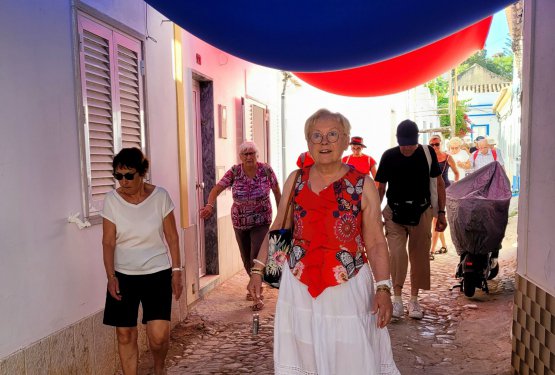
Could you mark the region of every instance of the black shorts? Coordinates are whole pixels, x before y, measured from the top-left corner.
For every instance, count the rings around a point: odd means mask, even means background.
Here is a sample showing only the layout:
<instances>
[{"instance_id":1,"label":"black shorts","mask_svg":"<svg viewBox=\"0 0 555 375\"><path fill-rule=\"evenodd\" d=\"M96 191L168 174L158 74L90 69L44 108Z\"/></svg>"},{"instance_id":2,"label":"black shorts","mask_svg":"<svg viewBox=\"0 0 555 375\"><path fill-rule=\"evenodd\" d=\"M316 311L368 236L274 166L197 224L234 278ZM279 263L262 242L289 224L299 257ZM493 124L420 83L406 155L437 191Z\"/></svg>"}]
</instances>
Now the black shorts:
<instances>
[{"instance_id":1,"label":"black shorts","mask_svg":"<svg viewBox=\"0 0 555 375\"><path fill-rule=\"evenodd\" d=\"M151 274L141 275L128 275L116 272L122 299L119 301L115 299L107 292L103 323L107 325L118 327L136 327L137 325L139 304L142 304L143 314L142 324L146 324L149 320L171 320L172 287L171 284L171 268Z\"/></svg>"}]
</instances>

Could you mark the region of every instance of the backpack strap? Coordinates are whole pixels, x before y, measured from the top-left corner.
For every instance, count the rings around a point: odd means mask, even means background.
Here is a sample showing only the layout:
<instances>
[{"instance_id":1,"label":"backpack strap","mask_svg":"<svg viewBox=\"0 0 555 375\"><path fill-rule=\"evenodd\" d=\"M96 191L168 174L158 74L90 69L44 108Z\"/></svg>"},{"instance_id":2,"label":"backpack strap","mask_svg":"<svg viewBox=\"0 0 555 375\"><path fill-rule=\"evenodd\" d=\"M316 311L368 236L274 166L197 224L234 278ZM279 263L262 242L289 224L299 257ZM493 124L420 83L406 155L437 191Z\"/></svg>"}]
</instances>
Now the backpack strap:
<instances>
[{"instance_id":1,"label":"backpack strap","mask_svg":"<svg viewBox=\"0 0 555 375\"><path fill-rule=\"evenodd\" d=\"M421 145L423 148L424 152L426 156L427 161L429 168L429 173L431 172L432 160L430 153L430 152L427 145Z\"/></svg>"},{"instance_id":2,"label":"backpack strap","mask_svg":"<svg viewBox=\"0 0 555 375\"><path fill-rule=\"evenodd\" d=\"M494 161L497 161L497 153L495 149L495 148L491 150L492 152L492 156L493 154Z\"/></svg>"},{"instance_id":3,"label":"backpack strap","mask_svg":"<svg viewBox=\"0 0 555 375\"><path fill-rule=\"evenodd\" d=\"M478 150L476 150L475 152L474 150L473 157L474 162L475 161L478 155Z\"/></svg>"}]
</instances>

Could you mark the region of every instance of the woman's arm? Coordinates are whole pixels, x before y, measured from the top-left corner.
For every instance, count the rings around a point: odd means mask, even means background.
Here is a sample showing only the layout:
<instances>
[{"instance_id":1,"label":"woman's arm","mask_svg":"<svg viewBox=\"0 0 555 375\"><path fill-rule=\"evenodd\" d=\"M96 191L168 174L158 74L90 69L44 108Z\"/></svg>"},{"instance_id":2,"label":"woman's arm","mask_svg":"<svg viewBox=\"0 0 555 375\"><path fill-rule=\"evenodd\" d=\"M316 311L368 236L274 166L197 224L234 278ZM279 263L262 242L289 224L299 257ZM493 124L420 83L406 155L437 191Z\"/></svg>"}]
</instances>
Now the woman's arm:
<instances>
[{"instance_id":1,"label":"woman's arm","mask_svg":"<svg viewBox=\"0 0 555 375\"><path fill-rule=\"evenodd\" d=\"M372 177L372 179L376 179L375 178L377 170L376 165L375 163L370 169L370 173Z\"/></svg>"},{"instance_id":2,"label":"woman's arm","mask_svg":"<svg viewBox=\"0 0 555 375\"><path fill-rule=\"evenodd\" d=\"M376 188L371 179L367 177L364 185L362 201L362 233L368 258L374 277L376 281L390 280L389 258L389 254L386 240L383 231L383 227L380 206L380 197ZM377 321L378 327L382 328L386 326L391 319L392 313L392 307L390 293L382 290L376 292L372 309L372 313L378 314Z\"/></svg>"},{"instance_id":3,"label":"woman's arm","mask_svg":"<svg viewBox=\"0 0 555 375\"><path fill-rule=\"evenodd\" d=\"M121 300L118 278L115 276L114 257L116 242L116 225L109 220L103 217L103 235L102 239L103 253L103 259L107 277L108 278L107 289L112 297L117 300Z\"/></svg>"},{"instance_id":4,"label":"woman's arm","mask_svg":"<svg viewBox=\"0 0 555 375\"><path fill-rule=\"evenodd\" d=\"M284 185L284 192L287 198L280 200L276 216L269 230L273 230L280 229L289 203L288 199L291 191L294 187L295 179L298 170L290 174ZM252 273L250 279L247 289L251 294L256 303L260 298L260 294L262 282L262 275L258 273ZM268 240L268 236L265 236L260 248L256 259L263 264L267 263L269 241ZM260 263L256 262L253 268L262 271L264 267ZM285 228L291 228L292 224L291 220L285 220ZM292 212L293 208L291 207L289 211L289 216L292 216Z\"/></svg>"},{"instance_id":5,"label":"woman's arm","mask_svg":"<svg viewBox=\"0 0 555 375\"><path fill-rule=\"evenodd\" d=\"M168 244L172 262L172 290L176 300L179 300L182 293L182 268L179 247L179 241L174 213L172 210L163 220L163 230L165 238Z\"/></svg>"},{"instance_id":6,"label":"woman's arm","mask_svg":"<svg viewBox=\"0 0 555 375\"><path fill-rule=\"evenodd\" d=\"M457 167L456 163L452 157L448 154L447 159L448 162L450 167L451 167L455 176L455 181L458 181L460 177L459 171Z\"/></svg>"},{"instance_id":7,"label":"woman's arm","mask_svg":"<svg viewBox=\"0 0 555 375\"><path fill-rule=\"evenodd\" d=\"M215 211L214 209L217 197L220 196L218 195L226 189L217 183L210 191L206 205L200 210L200 216L202 219L206 219L210 217L214 212Z\"/></svg>"}]
</instances>

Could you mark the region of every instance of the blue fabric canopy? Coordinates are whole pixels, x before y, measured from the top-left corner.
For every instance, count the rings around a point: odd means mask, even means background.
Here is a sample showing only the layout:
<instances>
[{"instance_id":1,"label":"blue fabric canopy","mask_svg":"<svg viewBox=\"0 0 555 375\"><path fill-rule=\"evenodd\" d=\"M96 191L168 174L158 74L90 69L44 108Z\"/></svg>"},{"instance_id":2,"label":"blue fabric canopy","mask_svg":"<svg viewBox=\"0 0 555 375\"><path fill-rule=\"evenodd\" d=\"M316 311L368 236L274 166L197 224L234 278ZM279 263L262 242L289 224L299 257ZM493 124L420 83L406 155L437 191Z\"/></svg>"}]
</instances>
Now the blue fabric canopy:
<instances>
[{"instance_id":1,"label":"blue fabric canopy","mask_svg":"<svg viewBox=\"0 0 555 375\"><path fill-rule=\"evenodd\" d=\"M388 59L427 45L456 32L504 8L516 0L424 0L289 0L235 1L223 0L210 1L176 0L147 0L145 1L181 27L199 38L228 53L257 64L284 70L308 72L328 71L352 68Z\"/></svg>"}]
</instances>

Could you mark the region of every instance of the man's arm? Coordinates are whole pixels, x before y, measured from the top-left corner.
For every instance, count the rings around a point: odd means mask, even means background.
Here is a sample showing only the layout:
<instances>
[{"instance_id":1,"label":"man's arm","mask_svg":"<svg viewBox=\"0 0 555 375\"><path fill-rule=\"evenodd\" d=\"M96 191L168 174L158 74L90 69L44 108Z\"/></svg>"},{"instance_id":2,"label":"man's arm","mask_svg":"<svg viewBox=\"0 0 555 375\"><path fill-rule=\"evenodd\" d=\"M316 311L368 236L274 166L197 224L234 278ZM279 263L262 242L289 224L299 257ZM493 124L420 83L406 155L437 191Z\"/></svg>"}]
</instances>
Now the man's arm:
<instances>
[{"instance_id":1,"label":"man's arm","mask_svg":"<svg viewBox=\"0 0 555 375\"><path fill-rule=\"evenodd\" d=\"M386 189L386 183L379 182L378 189L379 196L380 200L380 204L382 202L385 195Z\"/></svg>"},{"instance_id":2,"label":"man's arm","mask_svg":"<svg viewBox=\"0 0 555 375\"><path fill-rule=\"evenodd\" d=\"M442 177L440 176L436 178L437 183L438 203L438 217L436 222L436 226L435 230L438 232L442 232L446 229L447 225L445 210L446 201L446 197L445 184Z\"/></svg>"}]
</instances>

